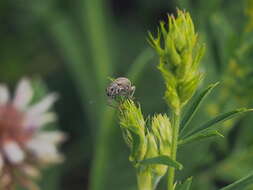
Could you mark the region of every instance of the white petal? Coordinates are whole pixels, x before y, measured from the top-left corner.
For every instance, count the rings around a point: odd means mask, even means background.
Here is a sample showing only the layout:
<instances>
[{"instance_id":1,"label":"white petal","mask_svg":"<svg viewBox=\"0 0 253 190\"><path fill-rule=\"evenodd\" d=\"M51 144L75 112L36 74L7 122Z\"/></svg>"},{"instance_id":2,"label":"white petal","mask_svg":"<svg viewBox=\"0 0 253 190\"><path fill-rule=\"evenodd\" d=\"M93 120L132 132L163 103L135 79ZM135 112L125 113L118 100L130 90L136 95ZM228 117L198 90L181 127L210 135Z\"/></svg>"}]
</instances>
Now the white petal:
<instances>
[{"instance_id":1,"label":"white petal","mask_svg":"<svg viewBox=\"0 0 253 190\"><path fill-rule=\"evenodd\" d=\"M27 143L27 148L31 150L38 159L40 161L44 163L56 163L62 161L62 156L59 154L55 145L40 139L33 139Z\"/></svg>"},{"instance_id":2,"label":"white petal","mask_svg":"<svg viewBox=\"0 0 253 190\"><path fill-rule=\"evenodd\" d=\"M31 100L33 95L33 91L30 83L29 80L24 78L19 83L16 90L15 95L14 102L13 102L16 107L21 110L25 109L28 104Z\"/></svg>"},{"instance_id":3,"label":"white petal","mask_svg":"<svg viewBox=\"0 0 253 190\"><path fill-rule=\"evenodd\" d=\"M50 94L43 99L38 103L31 107L29 109L27 113L28 115L32 117L35 116L39 115L47 111L57 99L58 97L58 95L54 93L52 94Z\"/></svg>"},{"instance_id":4,"label":"white petal","mask_svg":"<svg viewBox=\"0 0 253 190\"><path fill-rule=\"evenodd\" d=\"M66 135L62 132L58 131L51 131L47 132L39 132L36 136L35 138L40 140L43 141L56 145L62 142L66 139Z\"/></svg>"},{"instance_id":5,"label":"white petal","mask_svg":"<svg viewBox=\"0 0 253 190\"><path fill-rule=\"evenodd\" d=\"M24 160L25 156L24 153L17 143L16 143L12 141L10 141L6 142L3 146L3 150L6 155L7 159L14 164L16 164L20 163Z\"/></svg>"},{"instance_id":6,"label":"white petal","mask_svg":"<svg viewBox=\"0 0 253 190\"><path fill-rule=\"evenodd\" d=\"M10 97L8 88L4 85L2 84L0 84L0 105L2 105L6 104L9 100Z\"/></svg>"},{"instance_id":7,"label":"white petal","mask_svg":"<svg viewBox=\"0 0 253 190\"><path fill-rule=\"evenodd\" d=\"M0 175L1 173L4 165L4 161L2 155L2 154L0 154Z\"/></svg>"},{"instance_id":8,"label":"white petal","mask_svg":"<svg viewBox=\"0 0 253 190\"><path fill-rule=\"evenodd\" d=\"M52 122L55 122L57 119L57 115L55 113L51 112L47 113L46 113L42 115L38 118L38 122L37 120L39 126L42 126Z\"/></svg>"},{"instance_id":9,"label":"white petal","mask_svg":"<svg viewBox=\"0 0 253 190\"><path fill-rule=\"evenodd\" d=\"M23 125L28 129L34 128L36 129L41 127L49 123L53 122L57 120L57 117L55 113L51 112L47 113L46 113L39 115L32 116L30 113L30 115L28 114L24 120L24 124Z\"/></svg>"}]
</instances>

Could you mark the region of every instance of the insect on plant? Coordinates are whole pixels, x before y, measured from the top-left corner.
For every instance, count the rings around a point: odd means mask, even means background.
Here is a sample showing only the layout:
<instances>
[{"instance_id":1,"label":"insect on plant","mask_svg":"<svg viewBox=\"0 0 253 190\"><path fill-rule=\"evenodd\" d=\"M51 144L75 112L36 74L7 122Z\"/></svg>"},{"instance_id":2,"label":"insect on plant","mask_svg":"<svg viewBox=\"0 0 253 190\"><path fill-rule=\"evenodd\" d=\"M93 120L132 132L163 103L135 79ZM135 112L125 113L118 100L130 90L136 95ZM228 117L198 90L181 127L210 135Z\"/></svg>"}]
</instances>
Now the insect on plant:
<instances>
[{"instance_id":1,"label":"insect on plant","mask_svg":"<svg viewBox=\"0 0 253 190\"><path fill-rule=\"evenodd\" d=\"M175 174L177 170L183 170L183 165L177 160L177 154L179 146L206 139L212 137L222 137L216 124L219 124L240 114L253 111L253 109L249 109L243 108L220 114L213 118L194 128L190 128L190 123L201 103L204 99L218 83L209 85L204 91L196 95L196 99L191 99L197 90L198 86L202 79L202 74L199 67L205 48L204 44L199 41L197 33L195 31L193 22L189 13L184 11L178 10L177 17L168 15L168 25L162 21L159 26L158 34L155 36L149 33L149 42L156 52L159 58L159 63L157 67L164 79L166 87L164 95L165 101L171 113L160 113L147 118L143 117L141 106L138 102L133 101L133 96L135 89L131 84L129 79L121 77L113 80L106 90L109 100L114 100L119 104L118 108L119 124L122 130L124 140L130 149L130 154L129 159L135 169L136 173L138 190L156 190L160 181L167 174L167 190L190 190L192 181L191 177L183 181L178 181ZM250 178L253 182L253 173L232 184L219 190L244 190ZM191 105L189 109L185 109L185 105L191 101Z\"/></svg>"},{"instance_id":2,"label":"insect on plant","mask_svg":"<svg viewBox=\"0 0 253 190\"><path fill-rule=\"evenodd\" d=\"M131 82L128 78L124 77L119 77L112 81L106 89L106 93L109 99L108 98L109 105L113 106L114 107L112 104L112 100L116 100L117 97L123 97L132 99L136 88L134 87L136 86L132 86Z\"/></svg>"}]
</instances>

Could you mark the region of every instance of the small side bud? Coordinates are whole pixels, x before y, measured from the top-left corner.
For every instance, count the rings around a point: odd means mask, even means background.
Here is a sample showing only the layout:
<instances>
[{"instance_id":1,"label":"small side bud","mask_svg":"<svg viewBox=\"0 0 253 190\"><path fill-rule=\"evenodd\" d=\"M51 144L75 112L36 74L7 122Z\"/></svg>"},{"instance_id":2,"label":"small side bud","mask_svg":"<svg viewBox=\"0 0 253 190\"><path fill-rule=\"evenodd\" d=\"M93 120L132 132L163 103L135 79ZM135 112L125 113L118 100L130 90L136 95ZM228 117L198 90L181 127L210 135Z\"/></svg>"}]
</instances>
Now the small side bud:
<instances>
[{"instance_id":1,"label":"small side bud","mask_svg":"<svg viewBox=\"0 0 253 190\"><path fill-rule=\"evenodd\" d=\"M131 100L125 100L120 107L119 113L120 125L123 131L124 138L126 142L129 146L131 150L131 154L129 158L134 164L143 159L146 152L147 147L145 133L145 122L140 106L138 106Z\"/></svg>"}]
</instances>

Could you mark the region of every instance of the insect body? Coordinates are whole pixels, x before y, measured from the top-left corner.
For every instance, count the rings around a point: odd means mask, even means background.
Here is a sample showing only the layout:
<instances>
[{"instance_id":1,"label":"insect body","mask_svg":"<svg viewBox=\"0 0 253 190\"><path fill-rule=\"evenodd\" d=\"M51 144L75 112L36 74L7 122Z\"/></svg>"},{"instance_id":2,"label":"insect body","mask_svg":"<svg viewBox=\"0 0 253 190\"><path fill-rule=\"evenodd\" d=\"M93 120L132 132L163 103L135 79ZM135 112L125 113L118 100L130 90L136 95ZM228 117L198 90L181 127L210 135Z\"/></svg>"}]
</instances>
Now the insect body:
<instances>
[{"instance_id":1,"label":"insect body","mask_svg":"<svg viewBox=\"0 0 253 190\"><path fill-rule=\"evenodd\" d=\"M133 95L135 91L135 86L131 86L131 83L129 79L124 77L120 77L116 79L107 87L106 92L107 96L112 99L114 99L118 96L123 96L132 98Z\"/></svg>"}]
</instances>

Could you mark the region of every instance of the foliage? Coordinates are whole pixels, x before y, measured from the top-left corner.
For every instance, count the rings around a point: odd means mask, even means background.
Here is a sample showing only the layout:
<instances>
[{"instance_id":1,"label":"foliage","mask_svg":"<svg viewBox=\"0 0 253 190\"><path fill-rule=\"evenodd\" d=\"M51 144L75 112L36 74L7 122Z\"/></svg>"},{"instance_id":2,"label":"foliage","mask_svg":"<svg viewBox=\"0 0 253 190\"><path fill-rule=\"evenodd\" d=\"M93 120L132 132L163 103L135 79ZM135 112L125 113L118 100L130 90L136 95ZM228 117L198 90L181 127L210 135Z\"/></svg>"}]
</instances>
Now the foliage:
<instances>
[{"instance_id":1,"label":"foliage","mask_svg":"<svg viewBox=\"0 0 253 190\"><path fill-rule=\"evenodd\" d=\"M186 0L172 1L162 0L146 2L142 0L125 2L121 1L86 0L82 1L34 0L27 1L15 0L0 2L1 38L1 81L14 85L21 76L41 76L51 90L59 92L60 99L56 106L59 117L59 127L69 134L68 142L62 147L66 157L64 165L47 170L40 180L41 187L48 190L67 189L83 189L100 190L109 189L136 190L136 181L133 168L129 166L127 157L129 153L121 137L121 131L116 126L115 111L107 106L104 91L109 76L127 76L137 86L135 102L140 102L143 115L165 112L169 111L161 99L164 89L158 73L154 71L154 53L148 46L146 42L147 30L154 31L159 21L167 21L166 14L176 13L176 6L190 13L198 31L198 38L205 42L205 55L202 59L199 72L205 76L199 83L200 89L220 81L219 85L207 96L203 90L197 91L188 104L184 108L181 119L180 134L189 133L193 131L211 117L234 110L238 107L252 107L252 49L253 45L252 24L252 0L234 1L217 0L209 1L194 1ZM188 177L194 176L191 188L195 190L204 189L212 190L219 189L238 180L252 171L252 154L253 150L252 121L251 114L247 114L243 117L238 117L215 126L214 130L197 136L178 140L178 160L185 168L175 175L177 183L176 189L187 188L191 181ZM156 189L165 189L162 181ZM209 138L220 136L221 133L225 138ZM146 125L151 127L152 119ZM169 33L168 25L163 25ZM172 125L172 118L167 114Z\"/></svg>"},{"instance_id":2,"label":"foliage","mask_svg":"<svg viewBox=\"0 0 253 190\"><path fill-rule=\"evenodd\" d=\"M211 85L205 90L204 90L193 104L192 108L189 109L183 124L181 124L181 114L183 110L183 106L190 100L195 91L200 80L199 69L198 65L203 54L203 48L196 49L195 45L197 41L197 36L194 31L194 26L189 13L178 10L177 18L170 16L168 20L169 32L165 30L164 23L161 23L158 31L161 30L164 42L164 47L161 46L161 34L159 33L156 39L150 33L150 45L157 51L159 58L159 64L158 68L163 76L166 84L165 99L171 110L172 124L167 116L157 115L152 120L152 126L150 131L145 125L145 121L139 106L138 108L133 101L122 98L115 98L119 105L120 124L123 130L124 139L129 146L132 152L130 158L137 170L138 190L154 190L161 177L163 177L168 169L168 177L167 190L174 190L177 184L174 181L175 173L175 169L182 169L182 165L177 162L176 158L178 145L182 145L187 144L193 141L197 141L214 136L222 136L218 131L215 125L235 117L239 114L248 112L253 110L244 108L228 112L217 116L187 133L181 132L179 137L179 130L180 126L186 129L185 124L187 124L199 107L198 106L203 98L210 93L210 92L218 83ZM190 189L190 183L180 185L179 189ZM240 189L247 187L248 183L238 182ZM117 96L121 97L125 96L119 93ZM161 168L163 164L170 166ZM194 59L193 53L196 54ZM233 185L224 188L229 188Z\"/></svg>"}]
</instances>

